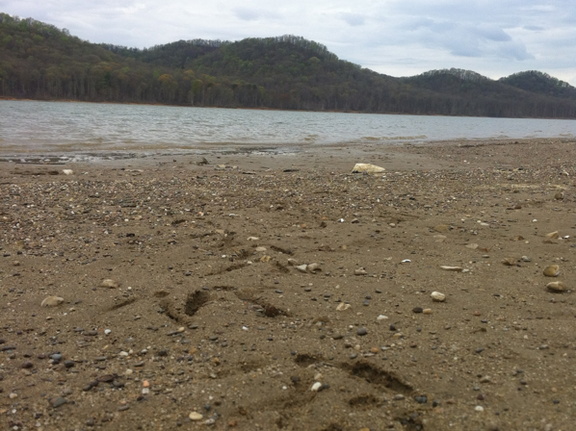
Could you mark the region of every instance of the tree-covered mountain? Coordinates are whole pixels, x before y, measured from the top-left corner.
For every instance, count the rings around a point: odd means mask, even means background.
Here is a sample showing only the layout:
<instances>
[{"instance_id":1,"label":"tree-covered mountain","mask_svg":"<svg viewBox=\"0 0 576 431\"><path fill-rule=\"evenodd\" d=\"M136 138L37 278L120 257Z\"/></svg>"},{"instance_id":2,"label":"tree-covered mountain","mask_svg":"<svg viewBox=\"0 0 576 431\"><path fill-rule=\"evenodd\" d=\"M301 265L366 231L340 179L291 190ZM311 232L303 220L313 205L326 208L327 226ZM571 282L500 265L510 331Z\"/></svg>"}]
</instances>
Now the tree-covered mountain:
<instances>
[{"instance_id":1,"label":"tree-covered mountain","mask_svg":"<svg viewBox=\"0 0 576 431\"><path fill-rule=\"evenodd\" d=\"M202 106L348 111L390 113L490 116L576 118L576 88L540 72L523 72L495 81L471 71L456 69L430 71L414 77L397 78L377 73L340 59L321 44L295 36L285 36L270 38L250 38L235 42L199 40L180 41L144 49L89 43L51 25L31 19L21 19L0 13L0 97L37 99L153 103Z\"/></svg>"},{"instance_id":2,"label":"tree-covered mountain","mask_svg":"<svg viewBox=\"0 0 576 431\"><path fill-rule=\"evenodd\" d=\"M510 76L499 79L499 82L515 87L519 88L523 90L548 96L552 96L570 99L576 99L576 89L566 82L560 80L540 71L531 70L517 73L510 75Z\"/></svg>"}]
</instances>

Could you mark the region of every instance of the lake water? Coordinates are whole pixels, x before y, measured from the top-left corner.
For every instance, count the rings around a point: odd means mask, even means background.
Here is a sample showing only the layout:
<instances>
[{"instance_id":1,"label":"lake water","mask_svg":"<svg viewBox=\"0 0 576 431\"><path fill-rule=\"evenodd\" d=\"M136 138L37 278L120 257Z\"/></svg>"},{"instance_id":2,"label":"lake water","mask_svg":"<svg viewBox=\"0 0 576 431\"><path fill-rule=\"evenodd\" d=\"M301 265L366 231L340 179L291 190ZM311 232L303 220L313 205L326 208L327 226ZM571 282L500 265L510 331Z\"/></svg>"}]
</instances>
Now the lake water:
<instances>
[{"instance_id":1,"label":"lake water","mask_svg":"<svg viewBox=\"0 0 576 431\"><path fill-rule=\"evenodd\" d=\"M388 145L407 142L416 143L444 140L547 138L553 137L576 138L576 120L515 119L395 115L225 109L139 105L24 101L5 101L0 101L0 156L4 159L9 156L31 157L41 155L81 158L135 157L161 153L172 154L195 152L239 150L243 151L290 152L305 150L306 146L337 145L354 145L364 143Z\"/></svg>"}]
</instances>

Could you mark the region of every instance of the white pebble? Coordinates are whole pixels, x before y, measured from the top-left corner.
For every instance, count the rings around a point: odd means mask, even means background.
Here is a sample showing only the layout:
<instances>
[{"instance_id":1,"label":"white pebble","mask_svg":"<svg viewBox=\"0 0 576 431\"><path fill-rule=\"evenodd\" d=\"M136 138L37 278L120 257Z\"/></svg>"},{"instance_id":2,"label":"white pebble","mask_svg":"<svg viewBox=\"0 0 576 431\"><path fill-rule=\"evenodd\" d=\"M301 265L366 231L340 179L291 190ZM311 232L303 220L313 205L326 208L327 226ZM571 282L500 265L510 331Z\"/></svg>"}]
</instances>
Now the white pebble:
<instances>
[{"instance_id":1,"label":"white pebble","mask_svg":"<svg viewBox=\"0 0 576 431\"><path fill-rule=\"evenodd\" d=\"M189 414L189 419L193 421L199 421L203 419L203 415L199 413L194 411Z\"/></svg>"},{"instance_id":2,"label":"white pebble","mask_svg":"<svg viewBox=\"0 0 576 431\"><path fill-rule=\"evenodd\" d=\"M314 392L318 392L322 386L322 383L318 382L316 382L311 386L310 390Z\"/></svg>"},{"instance_id":3,"label":"white pebble","mask_svg":"<svg viewBox=\"0 0 576 431\"><path fill-rule=\"evenodd\" d=\"M117 288L119 287L119 283L112 279L104 279L99 286L114 289L112 288Z\"/></svg>"},{"instance_id":4,"label":"white pebble","mask_svg":"<svg viewBox=\"0 0 576 431\"><path fill-rule=\"evenodd\" d=\"M446 299L446 295L440 292L436 291L435 291L431 293L431 297L433 301L438 302L444 302Z\"/></svg>"},{"instance_id":5,"label":"white pebble","mask_svg":"<svg viewBox=\"0 0 576 431\"><path fill-rule=\"evenodd\" d=\"M295 266L296 269L301 272L306 273L308 268L308 266L307 264L303 264L301 265Z\"/></svg>"}]
</instances>

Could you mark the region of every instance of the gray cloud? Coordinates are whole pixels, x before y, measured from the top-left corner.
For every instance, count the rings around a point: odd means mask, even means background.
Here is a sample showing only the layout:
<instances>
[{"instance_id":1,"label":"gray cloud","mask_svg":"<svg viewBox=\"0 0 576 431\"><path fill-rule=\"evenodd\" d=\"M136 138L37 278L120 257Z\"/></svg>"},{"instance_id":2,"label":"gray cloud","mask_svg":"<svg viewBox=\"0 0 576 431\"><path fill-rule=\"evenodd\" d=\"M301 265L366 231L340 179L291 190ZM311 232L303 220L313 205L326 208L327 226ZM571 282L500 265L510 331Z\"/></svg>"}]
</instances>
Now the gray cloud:
<instances>
[{"instance_id":1,"label":"gray cloud","mask_svg":"<svg viewBox=\"0 0 576 431\"><path fill-rule=\"evenodd\" d=\"M366 17L361 14L353 13L344 13L342 14L341 15L343 20L348 24L353 27L365 25Z\"/></svg>"}]
</instances>

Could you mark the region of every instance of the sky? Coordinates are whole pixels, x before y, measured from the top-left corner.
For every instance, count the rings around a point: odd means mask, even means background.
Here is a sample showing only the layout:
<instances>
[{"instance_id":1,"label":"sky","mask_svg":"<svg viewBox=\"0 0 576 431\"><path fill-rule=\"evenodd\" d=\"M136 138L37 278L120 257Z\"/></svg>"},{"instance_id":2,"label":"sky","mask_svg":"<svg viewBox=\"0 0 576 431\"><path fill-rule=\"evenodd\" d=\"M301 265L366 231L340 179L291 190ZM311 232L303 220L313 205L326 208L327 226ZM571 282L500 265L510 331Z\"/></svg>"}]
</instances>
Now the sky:
<instances>
[{"instance_id":1,"label":"sky","mask_svg":"<svg viewBox=\"0 0 576 431\"><path fill-rule=\"evenodd\" d=\"M525 70L539 70L576 86L576 2L570 0L254 0L0 0L0 11L21 18L33 18L67 30L73 35L93 43L107 43L130 47L145 48L181 40L201 39L234 41L250 37L270 37L291 34L321 43L340 58L381 73L393 76L411 76L435 69L457 68L472 70L490 78L495 79Z\"/></svg>"}]
</instances>

